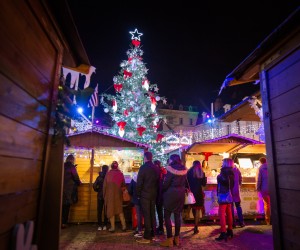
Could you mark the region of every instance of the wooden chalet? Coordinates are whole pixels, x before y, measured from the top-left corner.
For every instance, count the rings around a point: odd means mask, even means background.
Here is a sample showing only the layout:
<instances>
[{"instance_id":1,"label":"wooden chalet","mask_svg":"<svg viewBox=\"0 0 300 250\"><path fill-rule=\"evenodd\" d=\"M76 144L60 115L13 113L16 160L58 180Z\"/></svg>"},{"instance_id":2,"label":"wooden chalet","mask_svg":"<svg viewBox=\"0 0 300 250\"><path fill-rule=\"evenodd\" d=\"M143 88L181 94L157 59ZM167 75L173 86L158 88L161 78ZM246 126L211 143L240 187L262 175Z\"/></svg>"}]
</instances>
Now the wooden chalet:
<instances>
[{"instance_id":1,"label":"wooden chalet","mask_svg":"<svg viewBox=\"0 0 300 250\"><path fill-rule=\"evenodd\" d=\"M71 134L69 138L71 145L70 147L65 147L65 157L70 153L74 154L76 159L77 169L80 178L83 184L78 187L78 193L79 199L78 203L71 206L69 222L77 223L84 222L97 222L97 193L93 190L92 185L97 177L99 172L104 164L111 166L112 161L117 160L119 164L119 167L124 174L127 185L131 180L131 174L139 169L139 167L142 163L144 151L146 149L150 146L133 141L101 132L93 131L89 130L81 133ZM124 208L125 218L127 222L131 222L131 206L127 209Z\"/></svg>"},{"instance_id":2,"label":"wooden chalet","mask_svg":"<svg viewBox=\"0 0 300 250\"><path fill-rule=\"evenodd\" d=\"M0 160L1 167L0 184L0 249L13 249L17 242L22 248L26 241L42 249L59 250L59 241L61 222L61 209L63 158L63 139L58 140L56 144L52 144L52 133L59 81L62 65L75 68L83 64L89 67L90 63L80 40L66 1L52 0L30 1L13 1L5 0L0 2L1 37L0 50ZM30 228L25 228L25 233L21 230L27 222ZM28 232L33 229L33 236Z\"/></svg>"},{"instance_id":3,"label":"wooden chalet","mask_svg":"<svg viewBox=\"0 0 300 250\"><path fill-rule=\"evenodd\" d=\"M269 174L269 184L271 192L271 216L273 232L274 249L300 249L300 230L299 230L300 218L299 210L300 206L300 111L300 8L299 6L291 15L264 40L261 43L251 54L226 77L222 87L231 86L239 84L245 84L256 81L260 81L260 89L262 98L263 116L267 157Z\"/></svg>"}]
</instances>

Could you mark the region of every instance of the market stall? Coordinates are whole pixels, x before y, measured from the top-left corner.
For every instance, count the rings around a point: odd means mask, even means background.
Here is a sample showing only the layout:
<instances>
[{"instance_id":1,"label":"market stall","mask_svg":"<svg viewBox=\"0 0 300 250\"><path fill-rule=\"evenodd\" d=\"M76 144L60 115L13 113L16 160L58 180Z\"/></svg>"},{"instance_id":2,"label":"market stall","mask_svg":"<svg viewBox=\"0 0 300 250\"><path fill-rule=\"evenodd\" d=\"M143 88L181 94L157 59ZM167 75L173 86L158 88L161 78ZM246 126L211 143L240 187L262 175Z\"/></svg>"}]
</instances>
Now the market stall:
<instances>
[{"instance_id":1,"label":"market stall","mask_svg":"<svg viewBox=\"0 0 300 250\"><path fill-rule=\"evenodd\" d=\"M233 134L212 140L194 143L187 147L177 150L177 152L171 152L168 154L176 153L180 153L181 156L184 163L187 168L191 167L194 160L198 160L202 163L207 179L207 184L204 189L205 197L205 213L204 218L210 219L214 219L218 218L217 187L217 176L220 172L223 158L230 157L238 164L243 178L241 189L241 204L245 218L255 218L262 217L263 213L263 203L262 199L255 190L255 184L257 169L259 167L258 160L261 156L265 156L265 145L261 142L237 135ZM193 218L191 211L186 207L183 218L187 220Z\"/></svg>"},{"instance_id":2,"label":"market stall","mask_svg":"<svg viewBox=\"0 0 300 250\"><path fill-rule=\"evenodd\" d=\"M83 185L78 187L78 203L71 206L70 217L69 222L97 222L97 193L93 190L92 185L101 170L103 165L107 165L110 167L112 161L118 161L120 170L122 171L125 177L125 182L129 184L133 172L137 171L142 163L144 151L149 146L139 143L104 133L92 131L88 131L81 133L73 134L69 136L71 146L65 148L64 155L66 157L70 154L74 154L78 173ZM131 211L124 210L127 221L131 219Z\"/></svg>"}]
</instances>

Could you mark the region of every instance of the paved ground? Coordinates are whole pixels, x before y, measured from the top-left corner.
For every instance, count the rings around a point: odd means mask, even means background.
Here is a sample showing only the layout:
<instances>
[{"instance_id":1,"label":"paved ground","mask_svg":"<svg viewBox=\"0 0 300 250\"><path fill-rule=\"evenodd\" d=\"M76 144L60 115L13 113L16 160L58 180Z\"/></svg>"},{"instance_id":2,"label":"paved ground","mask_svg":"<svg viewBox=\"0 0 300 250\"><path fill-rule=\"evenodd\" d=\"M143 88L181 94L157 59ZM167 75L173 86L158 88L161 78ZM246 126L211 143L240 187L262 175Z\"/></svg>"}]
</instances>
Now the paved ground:
<instances>
[{"instance_id":1,"label":"paved ground","mask_svg":"<svg viewBox=\"0 0 300 250\"><path fill-rule=\"evenodd\" d=\"M200 233L196 235L193 235L193 224L183 224L181 228L181 247L173 247L176 249L199 249L220 250L225 249L236 250L266 250L273 249L272 232L272 226L263 225L260 221L246 221L246 227L234 229L234 237L226 242L225 241L219 242L215 241L215 239L219 234L219 226L217 223L211 222L202 223L200 227L199 226ZM97 231L97 225L93 223L79 224L70 224L66 229L61 229L60 248L61 249L71 250L76 249L80 250L87 249L91 250L96 249L106 250L117 249L121 250L126 249L154 249L169 249L159 246L159 241L148 244L141 244L136 242L133 236L133 231L122 232L119 225L116 225L116 233L110 233L107 231ZM158 240L163 241L166 236L160 236Z\"/></svg>"}]
</instances>

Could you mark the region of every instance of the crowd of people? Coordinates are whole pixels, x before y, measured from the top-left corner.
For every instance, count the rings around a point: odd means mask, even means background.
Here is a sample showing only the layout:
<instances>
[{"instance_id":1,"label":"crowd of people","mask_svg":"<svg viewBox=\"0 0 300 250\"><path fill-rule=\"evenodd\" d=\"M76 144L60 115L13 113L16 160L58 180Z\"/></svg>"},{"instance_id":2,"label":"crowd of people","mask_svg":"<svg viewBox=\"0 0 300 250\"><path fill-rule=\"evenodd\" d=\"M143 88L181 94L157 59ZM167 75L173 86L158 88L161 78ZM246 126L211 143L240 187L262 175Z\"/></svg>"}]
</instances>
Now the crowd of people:
<instances>
[{"instance_id":1,"label":"crowd of people","mask_svg":"<svg viewBox=\"0 0 300 250\"><path fill-rule=\"evenodd\" d=\"M139 168L138 172L133 173L132 179L127 188L123 172L118 167L118 161L112 161L110 170L108 165L103 165L101 171L93 184L93 188L97 195L97 208L98 230L107 230L111 233L115 233L115 217L118 216L121 223L121 230L125 232L127 228L123 208L123 191L127 189L131 197L131 203L135 212L137 220L134 236L137 242L146 244L156 240L156 235L164 235L166 230L166 239L159 244L164 247L179 246L182 214L185 203L185 195L188 189L192 192L195 198L195 203L190 205L194 219L194 234L200 233L198 228L200 219L205 213L205 208L204 204L205 194L203 190L207 183L207 179L201 163L196 159L189 170L182 163L179 155L175 154L170 156L166 167L162 166L160 160L153 160L152 152L144 152L144 164ZM219 242L233 237L233 228L237 227L234 217L234 207L236 208L239 227L245 226L241 205L240 188L242 181L241 172L231 158L223 159L220 173L217 177L217 195L221 197L230 194L230 200L227 196L225 200L218 200L219 206L220 236L214 239ZM74 191L81 183L74 163L75 159L73 155L68 155L64 167L64 181L62 215L62 228L65 228L68 221L70 206L75 203L73 196ZM261 165L258 171L256 189L261 194L264 204L266 224L271 224L270 201L270 196L268 188L268 179L266 158L260 158ZM110 225L108 229L108 220Z\"/></svg>"}]
</instances>

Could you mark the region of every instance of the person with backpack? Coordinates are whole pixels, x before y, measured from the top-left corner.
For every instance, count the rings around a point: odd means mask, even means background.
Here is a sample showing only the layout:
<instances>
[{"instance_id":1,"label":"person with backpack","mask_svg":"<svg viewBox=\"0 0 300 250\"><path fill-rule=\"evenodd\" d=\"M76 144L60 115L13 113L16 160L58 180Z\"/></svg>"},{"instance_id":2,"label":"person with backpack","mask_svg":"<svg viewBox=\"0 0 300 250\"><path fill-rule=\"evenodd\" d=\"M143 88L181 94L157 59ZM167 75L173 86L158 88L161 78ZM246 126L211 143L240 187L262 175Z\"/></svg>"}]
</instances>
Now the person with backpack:
<instances>
[{"instance_id":1,"label":"person with backpack","mask_svg":"<svg viewBox=\"0 0 300 250\"><path fill-rule=\"evenodd\" d=\"M106 209L104 205L103 187L104 180L107 172L109 168L108 165L103 165L102 168L102 172L99 172L99 176L98 176L93 184L93 187L94 191L98 193L97 196L97 209L98 227L98 231L104 230L108 229L107 228L108 219L106 213ZM102 214L104 208L104 220L102 224Z\"/></svg>"}]
</instances>

